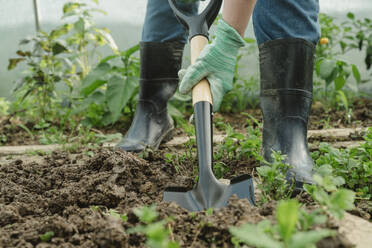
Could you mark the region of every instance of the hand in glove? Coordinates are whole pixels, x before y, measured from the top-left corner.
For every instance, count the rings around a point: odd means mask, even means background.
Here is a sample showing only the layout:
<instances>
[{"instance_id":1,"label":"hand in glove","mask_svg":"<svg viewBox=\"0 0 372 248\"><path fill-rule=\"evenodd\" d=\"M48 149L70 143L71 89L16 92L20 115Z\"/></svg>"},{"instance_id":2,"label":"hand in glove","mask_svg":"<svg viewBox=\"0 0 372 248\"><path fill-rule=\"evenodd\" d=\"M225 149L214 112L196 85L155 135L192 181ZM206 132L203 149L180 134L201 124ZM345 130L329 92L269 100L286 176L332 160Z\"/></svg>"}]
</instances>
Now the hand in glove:
<instances>
[{"instance_id":1,"label":"hand in glove","mask_svg":"<svg viewBox=\"0 0 372 248\"><path fill-rule=\"evenodd\" d=\"M220 19L217 28L215 41L205 47L196 61L193 65L189 66L187 70L182 70L178 73L181 79L181 83L179 89L180 93L185 94L191 91L193 86L205 77L209 81L213 100L213 111L218 111L222 100L225 93L232 89L232 82L239 48L244 46L245 42L237 31L222 19Z\"/></svg>"}]
</instances>

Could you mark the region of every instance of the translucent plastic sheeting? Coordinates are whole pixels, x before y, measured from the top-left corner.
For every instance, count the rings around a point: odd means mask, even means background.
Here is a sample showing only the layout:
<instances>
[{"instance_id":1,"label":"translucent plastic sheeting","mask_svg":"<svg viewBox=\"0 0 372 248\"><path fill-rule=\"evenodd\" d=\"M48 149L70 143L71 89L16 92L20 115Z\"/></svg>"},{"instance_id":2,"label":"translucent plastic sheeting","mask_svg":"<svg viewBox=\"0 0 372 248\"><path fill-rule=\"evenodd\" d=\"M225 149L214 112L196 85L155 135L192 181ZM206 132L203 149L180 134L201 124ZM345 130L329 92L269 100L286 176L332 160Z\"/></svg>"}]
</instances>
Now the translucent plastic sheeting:
<instances>
[{"instance_id":1,"label":"translucent plastic sheeting","mask_svg":"<svg viewBox=\"0 0 372 248\"><path fill-rule=\"evenodd\" d=\"M8 58L15 56L18 46L19 40L35 33L35 25L33 9L33 0L0 0L0 97L9 96L13 85L13 81L21 76L22 69L16 69L13 71L7 71ZM144 19L146 8L147 0L100 0L99 8L106 11L109 15L96 15L96 21L99 26L103 26L110 29L115 40L120 49L125 49L139 41L141 36L141 28ZM372 9L372 0L320 0L320 11L335 16L340 20L344 19L347 12L351 11L355 13L358 18L365 17L371 17ZM49 30L59 24L62 13L62 6L68 0L38 0L39 6L40 24L42 30ZM246 67L250 68L257 74L257 56L255 55L242 62L247 63ZM248 37L254 37L251 22L247 34Z\"/></svg>"}]
</instances>

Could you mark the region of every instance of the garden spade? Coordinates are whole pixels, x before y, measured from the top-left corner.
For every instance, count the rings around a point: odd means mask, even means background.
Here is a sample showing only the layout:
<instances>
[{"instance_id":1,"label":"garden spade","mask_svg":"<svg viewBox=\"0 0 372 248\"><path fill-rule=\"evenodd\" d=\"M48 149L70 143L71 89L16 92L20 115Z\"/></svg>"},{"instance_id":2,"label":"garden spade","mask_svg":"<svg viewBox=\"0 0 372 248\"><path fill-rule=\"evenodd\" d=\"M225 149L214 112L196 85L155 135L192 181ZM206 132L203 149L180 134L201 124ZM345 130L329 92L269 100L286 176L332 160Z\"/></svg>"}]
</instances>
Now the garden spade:
<instances>
[{"instance_id":1,"label":"garden spade","mask_svg":"<svg viewBox=\"0 0 372 248\"><path fill-rule=\"evenodd\" d=\"M221 183L215 176L212 169L213 157L213 151L212 147L213 143L212 126L212 98L209 83L206 79L202 79L198 84L193 87L192 95L194 110L194 117L197 147L199 171L198 181L195 187L188 192L186 188L180 187L170 187L166 189L163 195L163 201L168 202L175 202L182 207L190 211L200 211L212 208L216 209L226 206L230 197L235 194L240 198L247 198L251 204L255 204L254 197L254 188L252 179L250 175L243 175L237 178L233 179L229 185ZM177 18L189 31L191 54L191 63L194 63L197 58L204 47L208 42L208 31L219 11L223 0L209 0L204 1L190 0L169 0L169 3Z\"/></svg>"}]
</instances>

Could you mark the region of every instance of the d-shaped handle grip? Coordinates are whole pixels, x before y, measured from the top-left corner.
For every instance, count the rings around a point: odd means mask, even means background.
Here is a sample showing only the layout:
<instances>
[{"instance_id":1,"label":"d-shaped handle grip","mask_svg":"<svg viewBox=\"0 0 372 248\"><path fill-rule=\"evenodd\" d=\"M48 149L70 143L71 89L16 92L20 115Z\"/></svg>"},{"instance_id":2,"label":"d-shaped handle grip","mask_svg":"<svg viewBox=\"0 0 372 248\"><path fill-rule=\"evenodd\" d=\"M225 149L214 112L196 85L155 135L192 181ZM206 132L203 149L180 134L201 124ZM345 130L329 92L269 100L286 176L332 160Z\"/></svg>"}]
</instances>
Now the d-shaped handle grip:
<instances>
[{"instance_id":1,"label":"d-shaped handle grip","mask_svg":"<svg viewBox=\"0 0 372 248\"><path fill-rule=\"evenodd\" d=\"M189 39L191 40L194 36L199 35L203 35L208 39L209 35L208 31L210 27L213 23L218 14L222 4L222 0L211 0L208 5L202 13L193 15L186 15L179 9L177 7L174 2L175 0L168 0L169 3L176 17L185 27L185 28L189 30Z\"/></svg>"}]
</instances>

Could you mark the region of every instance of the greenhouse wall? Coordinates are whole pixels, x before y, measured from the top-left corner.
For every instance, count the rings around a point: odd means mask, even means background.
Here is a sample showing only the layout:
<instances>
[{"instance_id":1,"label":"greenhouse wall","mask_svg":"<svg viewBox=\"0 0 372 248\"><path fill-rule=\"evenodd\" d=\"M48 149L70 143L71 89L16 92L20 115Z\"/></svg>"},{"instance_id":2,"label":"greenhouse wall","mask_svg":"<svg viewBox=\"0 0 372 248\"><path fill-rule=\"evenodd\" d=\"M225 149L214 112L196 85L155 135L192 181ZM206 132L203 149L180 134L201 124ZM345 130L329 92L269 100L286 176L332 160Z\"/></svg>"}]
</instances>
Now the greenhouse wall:
<instances>
[{"instance_id":1,"label":"greenhouse wall","mask_svg":"<svg viewBox=\"0 0 372 248\"><path fill-rule=\"evenodd\" d=\"M18 49L18 44L21 39L31 35L35 34L35 24L33 4L33 0L0 0L0 31L1 35L0 44L0 97L9 97L16 78L21 74L24 67L19 67L12 71L7 71L8 59L15 56L15 53ZM99 25L109 28L119 48L124 49L134 44L140 40L141 30L145 13L146 0L100 0L99 7L107 12L107 15L97 15L96 20ZM329 14L341 20L345 17L348 11L354 12L358 18L365 17L371 17L372 9L372 0L320 0L320 4L321 12ZM38 0L40 23L42 30L48 30L61 22L62 6L68 0ZM257 73L257 59L248 58L246 62L250 74L252 72ZM252 24L250 24L247 33L247 37L254 37L253 34ZM349 56L355 59L354 63L360 63L359 55L355 53Z\"/></svg>"}]
</instances>

